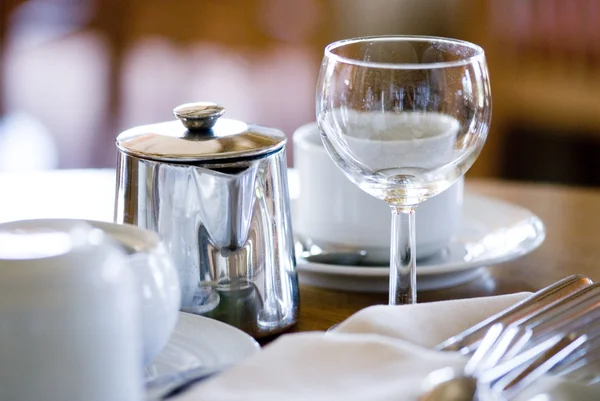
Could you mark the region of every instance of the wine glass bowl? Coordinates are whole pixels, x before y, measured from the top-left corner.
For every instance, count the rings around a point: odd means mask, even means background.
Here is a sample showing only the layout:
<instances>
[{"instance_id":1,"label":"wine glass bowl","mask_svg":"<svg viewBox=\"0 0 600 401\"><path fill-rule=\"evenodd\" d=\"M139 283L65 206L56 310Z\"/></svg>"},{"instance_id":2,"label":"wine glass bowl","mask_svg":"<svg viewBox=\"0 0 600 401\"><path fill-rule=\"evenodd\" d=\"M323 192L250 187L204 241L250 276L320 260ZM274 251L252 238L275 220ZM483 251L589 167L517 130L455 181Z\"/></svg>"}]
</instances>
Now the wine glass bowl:
<instances>
[{"instance_id":1,"label":"wine glass bowl","mask_svg":"<svg viewBox=\"0 0 600 401\"><path fill-rule=\"evenodd\" d=\"M391 250L390 303L411 303L416 301L416 281L414 247L414 209L418 204L448 188L469 169L478 156L485 142L491 118L491 92L484 51L481 47L464 41L433 37L399 36L383 36L349 39L336 42L326 47L317 86L316 105L317 120L325 147L332 159L350 180L366 192L387 202L392 210L392 243Z\"/></svg>"},{"instance_id":2,"label":"wine glass bowl","mask_svg":"<svg viewBox=\"0 0 600 401\"><path fill-rule=\"evenodd\" d=\"M396 36L350 39L331 44L326 49L319 79L317 97L317 117L326 148L351 181L373 196L402 205L415 205L446 189L472 165L483 147L491 117L491 100L489 82L484 53L480 47L466 42L441 38L413 37Z\"/></svg>"}]
</instances>

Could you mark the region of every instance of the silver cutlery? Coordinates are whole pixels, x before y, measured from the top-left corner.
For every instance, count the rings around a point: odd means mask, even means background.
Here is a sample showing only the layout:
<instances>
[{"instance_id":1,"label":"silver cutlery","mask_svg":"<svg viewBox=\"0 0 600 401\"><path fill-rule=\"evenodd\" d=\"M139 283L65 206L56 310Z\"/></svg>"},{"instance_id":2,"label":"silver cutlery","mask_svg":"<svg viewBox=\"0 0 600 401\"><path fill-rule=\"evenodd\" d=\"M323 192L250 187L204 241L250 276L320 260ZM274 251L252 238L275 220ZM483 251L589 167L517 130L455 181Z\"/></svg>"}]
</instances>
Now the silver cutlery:
<instances>
[{"instance_id":1,"label":"silver cutlery","mask_svg":"<svg viewBox=\"0 0 600 401\"><path fill-rule=\"evenodd\" d=\"M586 342L588 336L573 334L557 334L532 348L501 364L481 373L478 377L478 388L480 401L487 400L512 400L524 390L570 356ZM535 355L534 359L529 359L529 355ZM521 364L521 360L526 361Z\"/></svg>"},{"instance_id":2,"label":"silver cutlery","mask_svg":"<svg viewBox=\"0 0 600 401\"><path fill-rule=\"evenodd\" d=\"M559 333L516 355L506 360L502 358L510 348L511 340L522 328L514 327L506 328L500 324L495 324L486 334L462 371L458 372L448 368L444 368L430 373L426 380L426 391L419 397L418 401L460 401L511 400L537 380L571 355L588 340L586 335L566 334Z\"/></svg>"},{"instance_id":3,"label":"silver cutlery","mask_svg":"<svg viewBox=\"0 0 600 401\"><path fill-rule=\"evenodd\" d=\"M600 367L600 283L594 285L588 277L574 274L541 290L519 303L440 343L435 349L457 351L471 356L463 371L457 373L448 367L431 373L426 380L428 390L421 396L420 401L447 400L476 400L478 391L486 391L488 399L511 399L542 376L548 373L575 378L591 383L600 381L600 376L589 368L593 363ZM497 398L501 393L503 398Z\"/></svg>"},{"instance_id":4,"label":"silver cutlery","mask_svg":"<svg viewBox=\"0 0 600 401\"><path fill-rule=\"evenodd\" d=\"M500 323L506 326L513 324L519 324L540 314L547 310L560 301L593 284L593 281L584 275L571 275L535 293L518 303L502 311L458 334L447 339L435 347L436 350L447 351L459 351L465 354L471 354L477 347L479 343L489 329L495 324Z\"/></svg>"},{"instance_id":5,"label":"silver cutlery","mask_svg":"<svg viewBox=\"0 0 600 401\"><path fill-rule=\"evenodd\" d=\"M520 336L514 339L514 345L506 356L508 358L521 350L558 332L586 334L590 336L589 341L597 338L600 334L600 313L600 283L596 283L577 292L557 303L543 312L524 321L519 325L528 329L522 332Z\"/></svg>"}]
</instances>

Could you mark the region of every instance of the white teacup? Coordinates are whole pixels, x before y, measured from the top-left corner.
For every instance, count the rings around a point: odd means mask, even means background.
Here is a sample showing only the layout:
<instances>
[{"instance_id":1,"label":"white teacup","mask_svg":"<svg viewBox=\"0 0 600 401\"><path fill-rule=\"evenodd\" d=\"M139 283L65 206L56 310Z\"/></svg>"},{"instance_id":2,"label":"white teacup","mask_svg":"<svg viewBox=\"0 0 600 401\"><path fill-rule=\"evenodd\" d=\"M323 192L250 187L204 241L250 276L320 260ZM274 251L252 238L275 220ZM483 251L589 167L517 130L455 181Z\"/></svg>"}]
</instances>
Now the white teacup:
<instances>
[{"instance_id":1,"label":"white teacup","mask_svg":"<svg viewBox=\"0 0 600 401\"><path fill-rule=\"evenodd\" d=\"M346 146L357 159L362 161L372 169L378 171L389 169L395 170L399 159L406 165L414 168L429 169L444 165L453 160L454 147L456 138L460 125L458 121L452 117L441 113L408 112L385 114L387 113L348 111L344 110L343 115L336 116L350 128L350 132L343 136ZM335 119L336 114L340 114L339 110L329 117Z\"/></svg>"},{"instance_id":2,"label":"white teacup","mask_svg":"<svg viewBox=\"0 0 600 401\"><path fill-rule=\"evenodd\" d=\"M144 365L148 365L167 343L176 325L180 303L180 287L177 272L171 258L155 233L132 225L83 220L67 219L37 219L11 222L0 224L0 229L11 230L43 229L68 231L75 225L85 223L104 232L126 252L126 265L134 275L136 286L136 293L140 299L140 308L142 332L143 360Z\"/></svg>"},{"instance_id":3,"label":"white teacup","mask_svg":"<svg viewBox=\"0 0 600 401\"><path fill-rule=\"evenodd\" d=\"M386 203L366 193L349 181L331 159L325 150L321 141L319 130L316 123L309 123L296 130L293 136L294 152L294 164L299 176L300 189L298 198L294 208L294 232L306 246L315 245L324 251L366 251L366 257L362 262L384 264L389 262L389 246L391 239L391 211ZM460 225L463 194L463 178L446 190L419 205L416 215L416 254L418 259L431 256L442 250L457 231Z\"/></svg>"},{"instance_id":4,"label":"white teacup","mask_svg":"<svg viewBox=\"0 0 600 401\"><path fill-rule=\"evenodd\" d=\"M43 400L48 401L80 400L95 401L141 401L143 397L139 311L139 298L136 292L137 284L122 249L100 231L78 221L68 228L41 227L31 223L6 225L0 226L0 362L0 399L15 401Z\"/></svg>"}]
</instances>

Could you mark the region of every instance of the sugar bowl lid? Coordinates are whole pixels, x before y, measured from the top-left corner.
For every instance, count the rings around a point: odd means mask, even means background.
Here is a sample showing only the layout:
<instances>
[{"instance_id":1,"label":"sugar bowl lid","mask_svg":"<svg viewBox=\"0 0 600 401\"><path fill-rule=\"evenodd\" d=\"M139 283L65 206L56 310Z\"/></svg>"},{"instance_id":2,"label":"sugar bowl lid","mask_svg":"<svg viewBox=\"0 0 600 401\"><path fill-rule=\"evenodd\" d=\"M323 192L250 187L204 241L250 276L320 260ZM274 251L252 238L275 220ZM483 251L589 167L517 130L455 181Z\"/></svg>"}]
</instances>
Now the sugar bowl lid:
<instances>
[{"instance_id":1,"label":"sugar bowl lid","mask_svg":"<svg viewBox=\"0 0 600 401\"><path fill-rule=\"evenodd\" d=\"M286 142L285 134L279 130L256 125L252 125L232 119L220 118L225 112L224 108L214 103L204 102L184 104L176 107L173 112L178 120L136 127L125 131L118 135L116 142L118 149L123 152L139 158L168 162L207 162L225 160L230 161L240 158L252 158L264 156L283 147Z\"/></svg>"}]
</instances>

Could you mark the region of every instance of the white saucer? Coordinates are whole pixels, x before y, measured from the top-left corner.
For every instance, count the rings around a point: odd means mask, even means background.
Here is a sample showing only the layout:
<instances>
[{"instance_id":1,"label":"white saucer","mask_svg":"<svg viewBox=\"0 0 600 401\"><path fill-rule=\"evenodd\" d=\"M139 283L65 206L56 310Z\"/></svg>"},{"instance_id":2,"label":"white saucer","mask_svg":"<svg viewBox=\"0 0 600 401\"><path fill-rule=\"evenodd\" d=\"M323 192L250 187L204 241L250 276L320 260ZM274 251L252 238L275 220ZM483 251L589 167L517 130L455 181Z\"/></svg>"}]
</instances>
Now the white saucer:
<instances>
[{"instance_id":1,"label":"white saucer","mask_svg":"<svg viewBox=\"0 0 600 401\"><path fill-rule=\"evenodd\" d=\"M527 209L499 200L466 192L464 200L462 226L459 232L442 252L426 259L417 261L418 290L430 290L450 287L467 282L485 273L485 267L513 260L535 250L545 239L545 229L541 220ZM340 290L362 292L388 292L389 267L369 267L347 266L308 262L298 257L297 266L300 282L316 286Z\"/></svg>"},{"instance_id":2,"label":"white saucer","mask_svg":"<svg viewBox=\"0 0 600 401\"><path fill-rule=\"evenodd\" d=\"M168 343L162 351L146 369L146 379L150 380L163 375L170 374L198 367L219 367L232 365L259 351L260 346L251 336L234 327L216 320L180 311L176 327Z\"/></svg>"}]
</instances>

